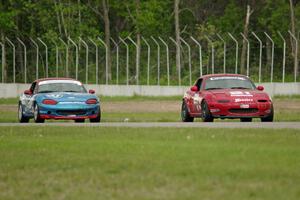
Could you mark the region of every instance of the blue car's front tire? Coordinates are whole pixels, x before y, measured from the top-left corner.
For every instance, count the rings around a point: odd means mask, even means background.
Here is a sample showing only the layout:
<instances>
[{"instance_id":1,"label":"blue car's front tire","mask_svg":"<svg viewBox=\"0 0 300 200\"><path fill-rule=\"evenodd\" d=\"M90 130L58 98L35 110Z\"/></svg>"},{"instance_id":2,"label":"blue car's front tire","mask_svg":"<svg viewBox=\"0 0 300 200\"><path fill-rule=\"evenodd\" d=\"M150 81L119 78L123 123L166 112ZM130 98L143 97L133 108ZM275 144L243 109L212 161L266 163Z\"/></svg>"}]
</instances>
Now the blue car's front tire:
<instances>
[{"instance_id":1,"label":"blue car's front tire","mask_svg":"<svg viewBox=\"0 0 300 200\"><path fill-rule=\"evenodd\" d=\"M19 103L18 110L18 119L20 123L28 123L30 118L29 118L25 116L24 117L23 111L23 107L21 103Z\"/></svg>"},{"instance_id":2,"label":"blue car's front tire","mask_svg":"<svg viewBox=\"0 0 300 200\"><path fill-rule=\"evenodd\" d=\"M42 119L40 116L39 108L37 104L35 104L34 109L34 121L37 123L44 123L45 119Z\"/></svg>"}]
</instances>

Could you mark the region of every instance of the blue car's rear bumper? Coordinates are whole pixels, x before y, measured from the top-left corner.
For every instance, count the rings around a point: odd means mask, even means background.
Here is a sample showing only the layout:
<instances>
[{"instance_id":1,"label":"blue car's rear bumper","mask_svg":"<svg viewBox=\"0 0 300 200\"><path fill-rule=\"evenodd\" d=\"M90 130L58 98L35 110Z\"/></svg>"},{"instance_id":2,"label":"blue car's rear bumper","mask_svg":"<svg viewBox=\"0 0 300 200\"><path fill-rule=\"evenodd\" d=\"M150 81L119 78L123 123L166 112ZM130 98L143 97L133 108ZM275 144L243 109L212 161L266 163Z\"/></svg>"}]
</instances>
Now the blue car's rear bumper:
<instances>
[{"instance_id":1,"label":"blue car's rear bumper","mask_svg":"<svg viewBox=\"0 0 300 200\"><path fill-rule=\"evenodd\" d=\"M98 115L100 111L100 105L98 104L87 104L83 103L81 104L77 103L71 104L61 104L59 103L55 105L51 105L39 104L39 110L40 118L47 119L85 119L90 118L88 119L96 118Z\"/></svg>"}]
</instances>

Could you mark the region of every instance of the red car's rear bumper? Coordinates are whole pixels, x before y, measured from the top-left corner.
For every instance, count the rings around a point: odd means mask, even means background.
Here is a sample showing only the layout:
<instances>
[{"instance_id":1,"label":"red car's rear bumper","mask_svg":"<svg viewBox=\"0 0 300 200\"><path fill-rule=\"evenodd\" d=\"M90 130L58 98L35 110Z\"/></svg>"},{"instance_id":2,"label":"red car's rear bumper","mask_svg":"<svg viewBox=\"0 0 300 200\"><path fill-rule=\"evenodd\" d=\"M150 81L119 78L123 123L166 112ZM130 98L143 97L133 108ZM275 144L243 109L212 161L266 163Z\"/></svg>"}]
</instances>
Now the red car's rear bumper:
<instances>
[{"instance_id":1,"label":"red car's rear bumper","mask_svg":"<svg viewBox=\"0 0 300 200\"><path fill-rule=\"evenodd\" d=\"M249 117L253 118L258 117L265 117L269 115L272 111L272 104L271 102L267 102L265 103L247 103L243 104L239 103L233 104L222 104L218 103L214 104L209 104L209 109L213 117L218 118L241 118L245 117L245 118Z\"/></svg>"}]
</instances>

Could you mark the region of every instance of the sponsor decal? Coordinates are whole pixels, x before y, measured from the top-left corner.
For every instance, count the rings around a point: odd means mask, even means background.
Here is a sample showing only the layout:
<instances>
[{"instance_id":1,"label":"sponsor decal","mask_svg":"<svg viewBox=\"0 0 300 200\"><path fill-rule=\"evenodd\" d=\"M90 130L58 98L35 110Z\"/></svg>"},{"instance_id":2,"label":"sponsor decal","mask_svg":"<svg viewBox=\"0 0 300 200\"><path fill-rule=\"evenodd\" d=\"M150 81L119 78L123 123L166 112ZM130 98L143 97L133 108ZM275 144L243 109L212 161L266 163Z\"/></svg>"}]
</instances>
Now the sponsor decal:
<instances>
[{"instance_id":1,"label":"sponsor decal","mask_svg":"<svg viewBox=\"0 0 300 200\"><path fill-rule=\"evenodd\" d=\"M235 77L226 76L222 77L211 77L210 80L228 80L232 79L237 80L246 80L246 78L242 77Z\"/></svg>"},{"instance_id":2,"label":"sponsor decal","mask_svg":"<svg viewBox=\"0 0 300 200\"><path fill-rule=\"evenodd\" d=\"M43 81L39 82L39 85L49 84L56 83L69 83L73 84L82 85L81 82L73 80L45 80L47 81Z\"/></svg>"}]
</instances>

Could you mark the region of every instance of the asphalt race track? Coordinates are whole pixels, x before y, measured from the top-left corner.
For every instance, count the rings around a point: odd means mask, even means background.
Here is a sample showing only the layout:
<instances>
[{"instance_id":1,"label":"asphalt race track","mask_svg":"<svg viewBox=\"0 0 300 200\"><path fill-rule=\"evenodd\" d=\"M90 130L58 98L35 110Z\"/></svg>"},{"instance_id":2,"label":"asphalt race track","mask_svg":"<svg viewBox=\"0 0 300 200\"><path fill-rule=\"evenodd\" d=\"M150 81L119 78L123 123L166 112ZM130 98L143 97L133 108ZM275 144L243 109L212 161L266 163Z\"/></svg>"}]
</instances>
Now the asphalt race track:
<instances>
[{"instance_id":1,"label":"asphalt race track","mask_svg":"<svg viewBox=\"0 0 300 200\"><path fill-rule=\"evenodd\" d=\"M47 123L47 122L42 124L30 123L0 123L0 127L3 126L18 126L22 127L29 126L64 126L93 127L119 127L142 128L147 128L160 127L173 128L171 127L180 128L249 128L256 128L277 129L300 129L300 122L274 122L270 123L266 122L267 123L255 122L243 122L245 123L237 122L220 122L210 123L196 122L192 123L174 122L115 122L93 123L51 123L53 122Z\"/></svg>"}]
</instances>

